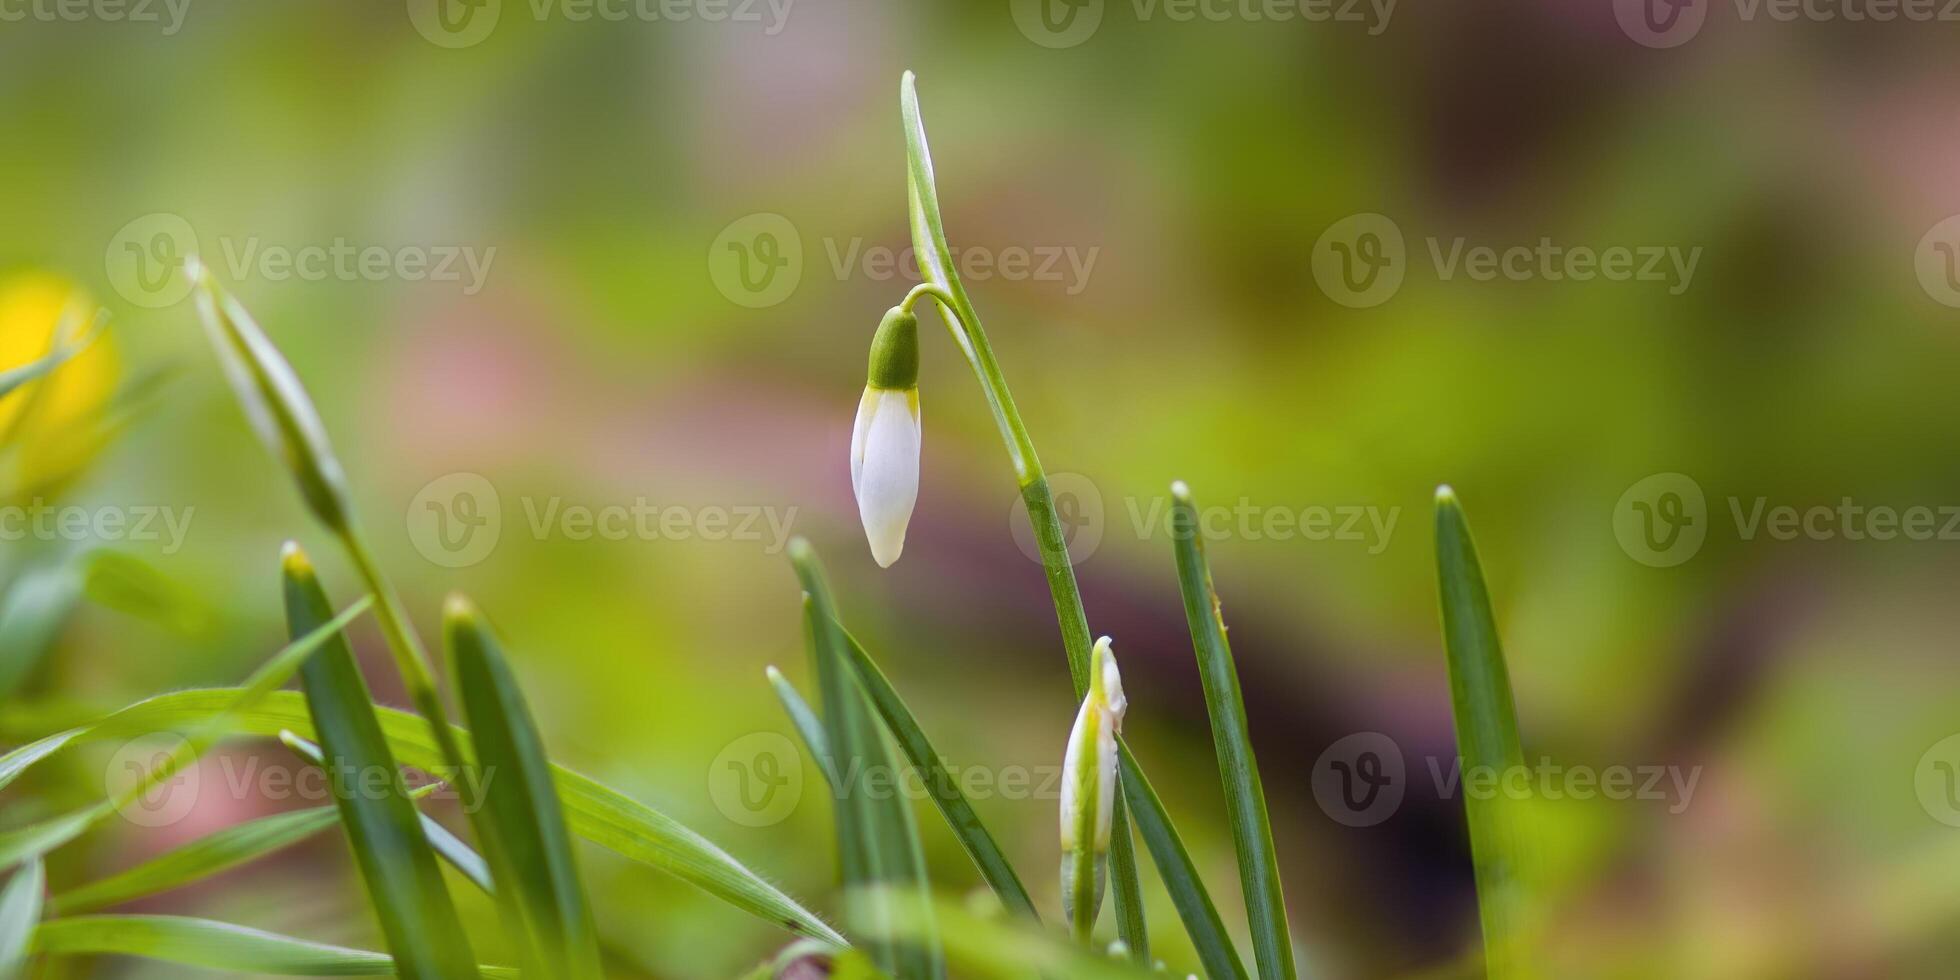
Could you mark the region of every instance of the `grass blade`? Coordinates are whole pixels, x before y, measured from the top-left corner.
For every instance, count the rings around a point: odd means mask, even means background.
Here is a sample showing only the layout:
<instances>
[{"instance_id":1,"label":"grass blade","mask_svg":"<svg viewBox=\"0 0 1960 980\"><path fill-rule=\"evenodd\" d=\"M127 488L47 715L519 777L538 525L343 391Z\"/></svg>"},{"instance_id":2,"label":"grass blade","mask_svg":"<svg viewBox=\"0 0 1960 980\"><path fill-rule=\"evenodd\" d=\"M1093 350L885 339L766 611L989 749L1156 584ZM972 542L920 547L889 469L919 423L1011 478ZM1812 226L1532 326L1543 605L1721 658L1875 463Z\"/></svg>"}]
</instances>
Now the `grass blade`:
<instances>
[{"instance_id":1,"label":"grass blade","mask_svg":"<svg viewBox=\"0 0 1960 980\"><path fill-rule=\"evenodd\" d=\"M877 773L896 779L898 772L881 729L843 650L847 646L825 578L813 549L805 539L793 539L788 550L804 592L806 628L822 696L825 728L843 790L835 796L839 856L849 920L864 933L889 937L888 923L898 912L895 888L917 896L928 889L922 853L909 803L901 792L876 789L871 781ZM895 943L883 940L865 950L880 968L904 978L945 976L943 953L927 928L920 943Z\"/></svg>"},{"instance_id":2,"label":"grass blade","mask_svg":"<svg viewBox=\"0 0 1960 980\"><path fill-rule=\"evenodd\" d=\"M1461 773L1466 780L1472 772L1487 771L1499 777L1497 785L1505 785L1504 774L1525 765L1509 680L1489 595L1462 508L1450 487L1444 486L1436 494L1436 541L1442 620ZM1487 974L1493 978L1527 976L1522 935L1528 898L1523 838L1518 831L1518 802L1500 794L1466 794L1465 803L1485 945Z\"/></svg>"},{"instance_id":3,"label":"grass blade","mask_svg":"<svg viewBox=\"0 0 1960 980\"><path fill-rule=\"evenodd\" d=\"M4 889L0 889L0 980L11 980L18 975L28 955L32 935L41 917L45 884L45 875L42 863L37 857L23 863L10 877Z\"/></svg>"},{"instance_id":4,"label":"grass blade","mask_svg":"<svg viewBox=\"0 0 1960 980\"><path fill-rule=\"evenodd\" d=\"M0 868L27 857L41 854L74 839L96 823L130 804L187 766L224 735L231 721L267 698L296 672L304 660L369 607L371 600L364 596L332 619L273 654L240 688L225 689L226 701L198 722L190 738L174 750L169 758L117 796L80 810L0 834ZM45 751L13 766L13 776L53 752Z\"/></svg>"},{"instance_id":5,"label":"grass blade","mask_svg":"<svg viewBox=\"0 0 1960 980\"><path fill-rule=\"evenodd\" d=\"M29 567L8 584L4 597L0 597L0 700L9 697L32 673L53 646L82 592L83 580L79 570L72 561L58 560L49 564Z\"/></svg>"},{"instance_id":6,"label":"grass blade","mask_svg":"<svg viewBox=\"0 0 1960 980\"><path fill-rule=\"evenodd\" d=\"M1240 685L1198 523L1197 510L1187 486L1180 481L1172 485L1172 529L1180 591L1196 655L1231 826L1257 966L1262 980L1291 980L1296 975L1282 889L1265 797L1252 746Z\"/></svg>"},{"instance_id":7,"label":"grass blade","mask_svg":"<svg viewBox=\"0 0 1960 980\"><path fill-rule=\"evenodd\" d=\"M443 627L457 693L473 734L474 764L482 794L471 819L496 883L499 909L526 954L526 975L579 980L602 978L596 932L547 758L537 728L494 635L475 608L464 597L452 595L446 606Z\"/></svg>"},{"instance_id":8,"label":"grass blade","mask_svg":"<svg viewBox=\"0 0 1960 980\"><path fill-rule=\"evenodd\" d=\"M796 730L834 792L841 792L842 786L821 720L800 694L775 667L769 665L766 669L766 676Z\"/></svg>"},{"instance_id":9,"label":"grass blade","mask_svg":"<svg viewBox=\"0 0 1960 980\"><path fill-rule=\"evenodd\" d=\"M825 940L839 946L849 945L837 930L696 832L651 807L579 773L554 765L551 771L572 832L630 859L674 875L739 909L800 934ZM230 711L240 693L236 687L173 692L137 702L70 736L70 742L123 738L221 721L218 727L228 736L276 738L287 729L304 738L315 737L312 722L299 691L275 691L247 710ZM444 753L424 717L379 705L374 711L398 763L427 771L441 771L446 764ZM452 737L467 743L468 731L451 726Z\"/></svg>"},{"instance_id":10,"label":"grass blade","mask_svg":"<svg viewBox=\"0 0 1960 980\"><path fill-rule=\"evenodd\" d=\"M487 895L494 896L494 888L487 865L483 858L436 820L418 812L421 827L432 849ZM288 730L279 732L279 740L291 750L316 766L325 767L325 755L321 748ZM409 791L410 799L420 799L448 785L441 782L430 782Z\"/></svg>"},{"instance_id":11,"label":"grass blade","mask_svg":"<svg viewBox=\"0 0 1960 980\"><path fill-rule=\"evenodd\" d=\"M398 767L373 712L372 699L344 638L336 636L300 668L304 694L318 734L335 806L391 954L404 976L438 978L468 971L476 961ZM290 542L281 557L285 613L291 633L303 635L325 619L332 608L306 555Z\"/></svg>"},{"instance_id":12,"label":"grass blade","mask_svg":"<svg viewBox=\"0 0 1960 980\"><path fill-rule=\"evenodd\" d=\"M841 651L863 690L913 767L921 773L925 788L955 836L1007 910L1038 920L1031 898L1005 856L958 787L956 777L933 746L885 675L854 637L840 625L836 628L843 641Z\"/></svg>"},{"instance_id":13,"label":"grass blade","mask_svg":"<svg viewBox=\"0 0 1960 980\"><path fill-rule=\"evenodd\" d=\"M1137 830L1154 861L1196 951L1206 975L1214 980L1244 980L1248 977L1215 906L1163 804L1137 764L1128 746L1119 739L1123 791L1130 804Z\"/></svg>"},{"instance_id":14,"label":"grass blade","mask_svg":"<svg viewBox=\"0 0 1960 980\"><path fill-rule=\"evenodd\" d=\"M141 957L180 965L257 974L304 976L380 976L396 974L396 962L386 954L302 940L238 925L188 917L147 915L102 915L57 919L42 923L34 934L33 951L45 955L123 955ZM516 977L516 972L505 968L472 966L451 976Z\"/></svg>"},{"instance_id":15,"label":"grass blade","mask_svg":"<svg viewBox=\"0 0 1960 980\"><path fill-rule=\"evenodd\" d=\"M88 912L177 888L244 864L291 845L332 827L338 818L333 807L324 806L275 814L227 827L122 872L54 896L49 904L54 915L67 915Z\"/></svg>"}]
</instances>

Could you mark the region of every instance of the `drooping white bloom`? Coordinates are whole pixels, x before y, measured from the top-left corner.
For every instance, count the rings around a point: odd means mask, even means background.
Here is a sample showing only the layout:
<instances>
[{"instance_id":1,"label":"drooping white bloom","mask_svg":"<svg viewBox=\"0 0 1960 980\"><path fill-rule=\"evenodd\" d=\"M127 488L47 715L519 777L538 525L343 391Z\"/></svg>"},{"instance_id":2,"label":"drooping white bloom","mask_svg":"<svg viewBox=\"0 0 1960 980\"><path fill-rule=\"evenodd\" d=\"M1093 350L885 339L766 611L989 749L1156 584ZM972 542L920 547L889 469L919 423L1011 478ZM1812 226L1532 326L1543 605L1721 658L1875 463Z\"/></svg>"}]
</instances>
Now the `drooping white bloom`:
<instances>
[{"instance_id":1,"label":"drooping white bloom","mask_svg":"<svg viewBox=\"0 0 1960 980\"><path fill-rule=\"evenodd\" d=\"M1061 781L1060 813L1061 873L1065 913L1080 935L1091 928L1102 897L1106 854L1110 841L1115 794L1118 786L1118 752L1116 742L1127 706L1109 636L1098 640L1092 654L1090 687L1077 716L1067 745Z\"/></svg>"},{"instance_id":2,"label":"drooping white bloom","mask_svg":"<svg viewBox=\"0 0 1960 980\"><path fill-rule=\"evenodd\" d=\"M889 567L899 558L918 493L922 436L917 388L900 390L865 387L855 421L851 450L851 477L859 511L873 557L881 567Z\"/></svg>"}]
</instances>

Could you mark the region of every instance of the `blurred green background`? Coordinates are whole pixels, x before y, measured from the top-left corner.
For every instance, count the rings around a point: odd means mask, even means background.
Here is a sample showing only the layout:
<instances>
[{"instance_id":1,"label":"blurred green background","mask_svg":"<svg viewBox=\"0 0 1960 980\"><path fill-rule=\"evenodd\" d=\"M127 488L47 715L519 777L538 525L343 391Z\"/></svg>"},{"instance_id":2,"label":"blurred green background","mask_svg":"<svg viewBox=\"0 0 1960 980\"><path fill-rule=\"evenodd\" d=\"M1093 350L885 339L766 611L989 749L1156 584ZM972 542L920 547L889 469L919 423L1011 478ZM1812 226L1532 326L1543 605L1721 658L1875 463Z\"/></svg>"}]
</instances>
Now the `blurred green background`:
<instances>
[{"instance_id":1,"label":"blurred green background","mask_svg":"<svg viewBox=\"0 0 1960 980\"><path fill-rule=\"evenodd\" d=\"M903 560L880 572L858 528L846 457L871 329L911 284L897 93L901 70L917 70L950 237L1073 529L1091 628L1117 638L1138 746L1242 939L1233 857L1161 510L1173 478L1222 511L1208 546L1243 678L1304 963L1333 978L1449 974L1475 946L1476 917L1460 800L1439 794L1428 765L1453 753L1430 542L1430 493L1447 480L1469 509L1503 623L1528 755L1571 767L1660 766L1694 777L1692 796L1563 804L1541 843L1558 868L1558 976L1948 976L1960 903L1960 817L1955 583L1960 537L1938 509L1960 505L1960 327L1947 217L1960 209L1954 24L1747 17L1726 3L1672 48L1640 44L1609 1L1395 6L1387 21L1310 20L1295 6L1059 5L834 3L625 5L620 21L506 0L450 34L426 4L192 2L151 22L17 4L0 27L0 348L25 363L77 293L111 315L105 342L55 379L7 465L9 505L176 513L179 536L11 533L0 552L15 593L98 547L139 558L156 574L108 565L65 620L26 622L47 604L0 605L0 631L48 638L8 650L0 725L10 747L69 716L176 687L235 683L282 640L274 557L288 536L313 546L329 589L348 596L354 579L249 431L164 268L194 249L257 316L319 402L373 534L427 637L447 589L465 589L498 621L555 755L688 823L820 909L835 912L828 807L806 762L802 798L781 823L751 827L716 805L710 780L742 735L791 731L762 676L769 663L808 681L784 532L808 535L825 555L846 615L956 766L1034 773L1035 788L978 802L1046 909L1057 909L1055 800L1038 792L1074 717L1058 636L1000 443L968 369L941 331L924 341L922 493ZM621 976L726 977L773 952L784 936L655 872L588 848L582 864ZM379 943L343 843L329 839L147 904L343 943ZM238 744L206 762L197 808L165 828L116 823L51 866L55 886L88 880L213 828L301 802L221 789L227 764L289 765L277 746ZM1361 731L1385 734L1404 756L1406 799L1376 824L1348 827L1313 792L1329 746ZM1551 276L1534 260L1484 282L1446 261L1456 243L1697 256L1688 278ZM1747 520L1756 508L1839 506L1935 509L1929 533L1878 541L1838 515L1782 540ZM83 752L0 801L9 826L100 793L102 758ZM1638 536L1665 497L1701 502L1699 544L1657 552ZM441 544L462 486L496 511L495 542L460 556ZM668 520L607 539L544 515L639 504ZM979 880L934 815L921 817L936 881L962 892ZM1160 956L1193 967L1154 874L1145 874ZM382 698L403 703L371 621L355 643ZM1352 256L1382 255L1393 281L1354 304ZM128 408L99 443L59 423L108 405ZM159 977L157 969L105 961L72 972Z\"/></svg>"}]
</instances>

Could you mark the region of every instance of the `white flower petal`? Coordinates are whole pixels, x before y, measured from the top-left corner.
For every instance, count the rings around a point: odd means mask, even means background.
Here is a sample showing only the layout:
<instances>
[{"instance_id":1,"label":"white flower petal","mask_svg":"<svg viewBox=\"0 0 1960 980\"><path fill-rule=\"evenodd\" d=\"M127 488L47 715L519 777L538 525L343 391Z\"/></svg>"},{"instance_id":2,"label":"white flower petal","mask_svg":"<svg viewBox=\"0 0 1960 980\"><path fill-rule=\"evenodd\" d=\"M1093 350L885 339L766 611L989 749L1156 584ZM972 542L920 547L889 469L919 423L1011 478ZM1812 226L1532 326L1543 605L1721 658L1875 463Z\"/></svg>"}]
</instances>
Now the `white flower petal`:
<instances>
[{"instance_id":1,"label":"white flower petal","mask_svg":"<svg viewBox=\"0 0 1960 980\"><path fill-rule=\"evenodd\" d=\"M875 561L887 568L899 558L918 493L921 439L916 390L904 391L867 388L861 402L853 436L852 459L853 486L861 517Z\"/></svg>"}]
</instances>

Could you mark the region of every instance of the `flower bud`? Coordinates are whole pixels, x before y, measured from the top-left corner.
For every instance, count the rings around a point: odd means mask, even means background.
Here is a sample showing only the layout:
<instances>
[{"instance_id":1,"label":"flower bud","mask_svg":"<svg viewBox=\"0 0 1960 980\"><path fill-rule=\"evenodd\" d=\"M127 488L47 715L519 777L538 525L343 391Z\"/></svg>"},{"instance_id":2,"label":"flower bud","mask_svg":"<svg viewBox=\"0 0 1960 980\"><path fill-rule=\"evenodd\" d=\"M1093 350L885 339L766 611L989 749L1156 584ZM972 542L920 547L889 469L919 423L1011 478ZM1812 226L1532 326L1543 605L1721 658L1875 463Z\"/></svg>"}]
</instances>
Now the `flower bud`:
<instances>
[{"instance_id":1,"label":"flower bud","mask_svg":"<svg viewBox=\"0 0 1960 980\"><path fill-rule=\"evenodd\" d=\"M855 420L851 450L852 485L871 550L880 567L888 567L900 557L907 527L917 500L921 438L917 385L918 365L917 317L911 312L895 307L884 316L871 345L868 379Z\"/></svg>"},{"instance_id":2,"label":"flower bud","mask_svg":"<svg viewBox=\"0 0 1960 980\"><path fill-rule=\"evenodd\" d=\"M1078 938L1088 938L1101 903L1118 776L1118 752L1116 742L1127 706L1109 636L1098 640L1093 651L1090 685L1069 738L1062 772L1060 809L1061 875L1064 910Z\"/></svg>"}]
</instances>

